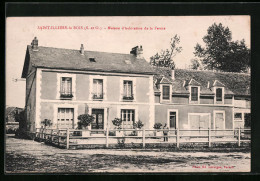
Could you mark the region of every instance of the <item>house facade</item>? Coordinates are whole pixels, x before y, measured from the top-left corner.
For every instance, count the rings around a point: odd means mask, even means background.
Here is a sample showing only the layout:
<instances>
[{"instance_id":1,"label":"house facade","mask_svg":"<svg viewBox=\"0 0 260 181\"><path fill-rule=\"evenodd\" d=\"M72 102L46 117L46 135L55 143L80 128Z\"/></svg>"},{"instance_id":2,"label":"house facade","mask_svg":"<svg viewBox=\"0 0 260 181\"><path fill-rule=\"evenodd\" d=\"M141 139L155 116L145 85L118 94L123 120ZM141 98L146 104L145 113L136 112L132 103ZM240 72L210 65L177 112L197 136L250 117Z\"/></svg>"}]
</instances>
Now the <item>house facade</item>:
<instances>
[{"instance_id":1,"label":"house facade","mask_svg":"<svg viewBox=\"0 0 260 181\"><path fill-rule=\"evenodd\" d=\"M52 128L77 128L77 117L82 114L91 114L95 117L95 121L91 125L91 129L106 129L107 127L114 128L111 121L115 118L122 118L124 128L132 128L134 122L139 120L143 122L146 128L152 128L154 123L154 106L153 77L154 71L142 57L142 47L134 47L129 54L124 54L84 51L83 44L79 50L73 50L44 47L38 46L38 40L35 38L30 46L27 48L22 78L26 78L26 103L27 131L34 132L36 128L40 128L42 120L49 119L52 121Z\"/></svg>"},{"instance_id":2,"label":"house facade","mask_svg":"<svg viewBox=\"0 0 260 181\"><path fill-rule=\"evenodd\" d=\"M104 52L84 51L83 45L77 50L62 49L38 46L38 41L36 37L32 42L32 44L27 46L22 78L26 78L26 119L27 131L34 132L36 128L40 128L43 120L49 118L52 122L51 128L77 128L77 116L87 113L92 115L96 118L91 125L91 129L99 129L114 128L111 121L115 118L122 118L124 128L132 128L134 123L139 120L143 122L146 129L152 129L155 123L159 122L163 124L167 124L170 128L191 129L201 129L205 128L222 129L232 129L238 127L243 127L250 112L250 76L247 74L225 73L202 71L181 70L181 69L172 70L165 68L157 68L151 67L147 61L142 57L143 51L142 46L134 47L129 54L109 53Z\"/></svg>"}]
</instances>

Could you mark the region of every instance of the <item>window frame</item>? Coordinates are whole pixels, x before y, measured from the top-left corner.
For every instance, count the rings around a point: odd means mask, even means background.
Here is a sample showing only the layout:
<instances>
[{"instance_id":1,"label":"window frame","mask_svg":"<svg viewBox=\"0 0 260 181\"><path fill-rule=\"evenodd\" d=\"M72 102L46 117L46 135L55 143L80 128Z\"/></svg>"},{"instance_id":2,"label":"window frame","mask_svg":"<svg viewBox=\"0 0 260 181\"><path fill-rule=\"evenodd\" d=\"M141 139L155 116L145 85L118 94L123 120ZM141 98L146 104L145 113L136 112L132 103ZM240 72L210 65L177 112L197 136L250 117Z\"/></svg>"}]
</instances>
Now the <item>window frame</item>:
<instances>
[{"instance_id":1,"label":"window frame","mask_svg":"<svg viewBox=\"0 0 260 181\"><path fill-rule=\"evenodd\" d=\"M96 75L89 75L89 100L94 101L103 101L107 100L107 78L106 76ZM103 99L95 99L93 98L94 88L94 82L93 84L94 79L98 79L103 80Z\"/></svg>"},{"instance_id":2,"label":"window frame","mask_svg":"<svg viewBox=\"0 0 260 181\"><path fill-rule=\"evenodd\" d=\"M100 100L104 99L104 80L102 79L93 78L92 83L93 83L92 96L93 100ZM99 97L98 98L97 93L99 91L95 90L98 91L96 92L94 92L94 88L96 83L93 82L96 82L94 81L99 82L99 81L103 83L99 85L102 85L101 96Z\"/></svg>"},{"instance_id":3,"label":"window frame","mask_svg":"<svg viewBox=\"0 0 260 181\"><path fill-rule=\"evenodd\" d=\"M224 87L214 87L214 94L215 92L214 100L214 104L224 104L224 91L225 91ZM222 89L222 101L218 101L217 98L217 89Z\"/></svg>"},{"instance_id":4,"label":"window frame","mask_svg":"<svg viewBox=\"0 0 260 181\"><path fill-rule=\"evenodd\" d=\"M57 73L57 86L56 90L57 94L56 95L56 99L61 99L72 100L76 100L76 74L64 73ZM61 97L61 92L62 78L66 78L64 77L71 78L71 92L73 96L68 98L65 98Z\"/></svg>"},{"instance_id":5,"label":"window frame","mask_svg":"<svg viewBox=\"0 0 260 181\"><path fill-rule=\"evenodd\" d=\"M160 101L161 103L165 102L168 103L166 102L171 102L172 100L172 85L170 84L160 84L160 93L161 93L160 97ZM163 86L169 86L169 99L163 99Z\"/></svg>"},{"instance_id":6,"label":"window frame","mask_svg":"<svg viewBox=\"0 0 260 181\"><path fill-rule=\"evenodd\" d=\"M190 94L189 99L189 103L195 103L199 104L200 102L200 86L189 86L189 90ZM197 88L198 92L197 90L197 100L196 101L192 100L192 88Z\"/></svg>"},{"instance_id":7,"label":"window frame","mask_svg":"<svg viewBox=\"0 0 260 181\"><path fill-rule=\"evenodd\" d=\"M120 89L119 100L121 102L135 102L137 101L136 86L136 77L120 77L120 87L119 85ZM132 94L134 96L130 99L124 99L124 81L132 81Z\"/></svg>"},{"instance_id":8,"label":"window frame","mask_svg":"<svg viewBox=\"0 0 260 181\"><path fill-rule=\"evenodd\" d=\"M170 86L168 85L162 85L162 100L166 101L164 100L169 101L170 99L170 95L171 97L170 92ZM164 94L164 87L168 87L169 91L168 89L168 94L167 97L169 97L165 99Z\"/></svg>"}]
</instances>

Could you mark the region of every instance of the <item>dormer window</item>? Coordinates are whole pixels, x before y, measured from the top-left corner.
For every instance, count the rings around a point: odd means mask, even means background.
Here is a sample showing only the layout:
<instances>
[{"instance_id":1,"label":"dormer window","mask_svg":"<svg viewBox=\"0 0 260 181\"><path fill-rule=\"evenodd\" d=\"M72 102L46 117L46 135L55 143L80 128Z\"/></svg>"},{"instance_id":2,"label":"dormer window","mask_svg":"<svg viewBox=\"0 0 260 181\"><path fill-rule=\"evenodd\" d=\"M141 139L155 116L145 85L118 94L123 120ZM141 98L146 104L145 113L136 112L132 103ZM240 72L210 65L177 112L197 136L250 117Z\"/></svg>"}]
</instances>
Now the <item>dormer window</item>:
<instances>
[{"instance_id":1,"label":"dormer window","mask_svg":"<svg viewBox=\"0 0 260 181\"><path fill-rule=\"evenodd\" d=\"M162 99L165 100L170 100L170 86L168 85L163 85L162 88L162 92L163 96Z\"/></svg>"},{"instance_id":2,"label":"dormer window","mask_svg":"<svg viewBox=\"0 0 260 181\"><path fill-rule=\"evenodd\" d=\"M224 87L215 87L215 103L218 104L223 104L224 102Z\"/></svg>"},{"instance_id":3,"label":"dormer window","mask_svg":"<svg viewBox=\"0 0 260 181\"><path fill-rule=\"evenodd\" d=\"M199 94L198 91L198 87L191 87L191 101L198 101Z\"/></svg>"},{"instance_id":4,"label":"dormer window","mask_svg":"<svg viewBox=\"0 0 260 181\"><path fill-rule=\"evenodd\" d=\"M223 93L222 88L217 88L216 91L216 101L222 101Z\"/></svg>"}]
</instances>

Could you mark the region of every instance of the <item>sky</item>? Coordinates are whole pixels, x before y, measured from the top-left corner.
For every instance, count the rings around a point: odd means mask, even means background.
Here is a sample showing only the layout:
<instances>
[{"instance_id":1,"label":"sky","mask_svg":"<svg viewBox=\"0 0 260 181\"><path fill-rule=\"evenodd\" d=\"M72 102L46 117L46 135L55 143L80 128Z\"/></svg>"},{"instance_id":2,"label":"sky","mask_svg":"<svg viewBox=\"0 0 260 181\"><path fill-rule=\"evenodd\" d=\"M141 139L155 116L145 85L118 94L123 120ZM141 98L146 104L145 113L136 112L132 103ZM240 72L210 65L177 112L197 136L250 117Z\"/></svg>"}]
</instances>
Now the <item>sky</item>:
<instances>
[{"instance_id":1,"label":"sky","mask_svg":"<svg viewBox=\"0 0 260 181\"><path fill-rule=\"evenodd\" d=\"M26 50L26 46L31 44L32 38L37 37L39 41L39 46L73 49L79 49L81 44L84 44L85 50L119 53L124 53L128 54L132 48L138 45L142 45L144 58L149 61L152 56L163 49L170 48L170 40L176 33L180 38L180 45L183 50L173 58L177 68L186 68L190 64L190 60L194 58L194 46L198 43L204 46L202 38L206 35L208 27L215 23L222 23L223 26L228 26L232 34L232 41L245 39L246 44L250 49L250 16L159 16L155 17L151 16L136 17L134 16L130 17L126 16L122 17L97 17L94 16L90 17L9 17L6 21L6 106L25 107L25 80L21 79ZM57 29L58 26L66 26L68 29ZM12 80L19 78L17 82Z\"/></svg>"}]
</instances>

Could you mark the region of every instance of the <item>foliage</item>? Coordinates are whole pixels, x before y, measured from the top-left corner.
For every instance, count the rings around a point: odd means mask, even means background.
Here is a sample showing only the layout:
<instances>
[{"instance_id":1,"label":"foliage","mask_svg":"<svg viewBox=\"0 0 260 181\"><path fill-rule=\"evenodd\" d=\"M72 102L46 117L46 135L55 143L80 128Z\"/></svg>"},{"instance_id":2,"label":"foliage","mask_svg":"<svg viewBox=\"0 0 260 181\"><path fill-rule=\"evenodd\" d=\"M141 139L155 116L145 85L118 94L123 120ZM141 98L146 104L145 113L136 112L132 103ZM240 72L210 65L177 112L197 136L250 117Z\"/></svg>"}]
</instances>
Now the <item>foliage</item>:
<instances>
[{"instance_id":1,"label":"foliage","mask_svg":"<svg viewBox=\"0 0 260 181\"><path fill-rule=\"evenodd\" d=\"M161 129L162 125L161 123L155 123L153 128L156 129Z\"/></svg>"},{"instance_id":2,"label":"foliage","mask_svg":"<svg viewBox=\"0 0 260 181\"><path fill-rule=\"evenodd\" d=\"M117 141L119 148L125 148L125 138L120 138L122 139L118 138Z\"/></svg>"},{"instance_id":3,"label":"foliage","mask_svg":"<svg viewBox=\"0 0 260 181\"><path fill-rule=\"evenodd\" d=\"M133 128L137 128L141 129L144 125L140 120L138 121L136 123L135 122L133 126L135 127Z\"/></svg>"},{"instance_id":4,"label":"foliage","mask_svg":"<svg viewBox=\"0 0 260 181\"><path fill-rule=\"evenodd\" d=\"M214 23L213 25L208 28L207 33L203 38L203 40L206 46L204 47L198 44L195 47L195 51L194 53L196 57L200 58L200 61L205 65L205 69L212 70L219 70L229 72L246 72L250 65L250 51L245 44L244 38L240 41L232 41L232 33L228 27L224 27L221 23L219 24Z\"/></svg>"},{"instance_id":5,"label":"foliage","mask_svg":"<svg viewBox=\"0 0 260 181\"><path fill-rule=\"evenodd\" d=\"M180 37L176 34L172 39L171 37L170 45L170 49L163 50L162 49L160 54L158 53L157 52L154 56L150 57L150 64L154 66L163 67L171 67L169 68L173 69L175 68L175 64L173 60L173 56L174 57L179 53L182 51L182 47L179 47L178 45L180 42Z\"/></svg>"},{"instance_id":6,"label":"foliage","mask_svg":"<svg viewBox=\"0 0 260 181\"><path fill-rule=\"evenodd\" d=\"M115 126L119 129L121 129L122 121L122 119L118 118L114 118L116 119L112 120L113 125Z\"/></svg>"},{"instance_id":7,"label":"foliage","mask_svg":"<svg viewBox=\"0 0 260 181\"><path fill-rule=\"evenodd\" d=\"M202 66L198 60L199 59L191 59L191 63L190 68L194 70L202 69Z\"/></svg>"},{"instance_id":8,"label":"foliage","mask_svg":"<svg viewBox=\"0 0 260 181\"><path fill-rule=\"evenodd\" d=\"M87 114L81 114L83 115L79 115L78 118L79 122L78 120L78 129L82 129L87 127L93 122L95 118L91 115Z\"/></svg>"},{"instance_id":9,"label":"foliage","mask_svg":"<svg viewBox=\"0 0 260 181\"><path fill-rule=\"evenodd\" d=\"M50 119L43 119L45 120L41 121L41 123L44 127L45 128L51 126L52 124Z\"/></svg>"},{"instance_id":10,"label":"foliage","mask_svg":"<svg viewBox=\"0 0 260 181\"><path fill-rule=\"evenodd\" d=\"M20 112L15 114L15 121L20 123L21 122L25 121L25 110L24 110Z\"/></svg>"}]
</instances>

